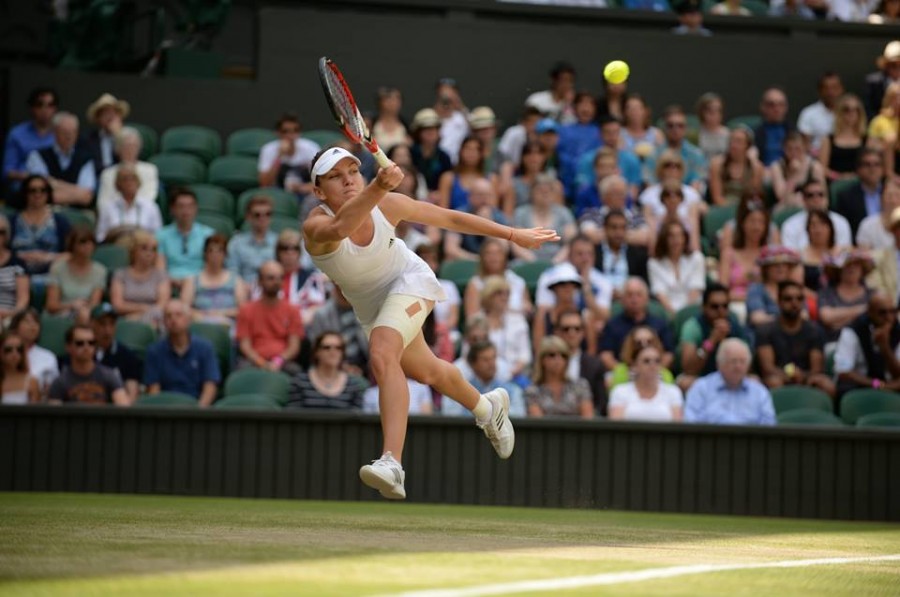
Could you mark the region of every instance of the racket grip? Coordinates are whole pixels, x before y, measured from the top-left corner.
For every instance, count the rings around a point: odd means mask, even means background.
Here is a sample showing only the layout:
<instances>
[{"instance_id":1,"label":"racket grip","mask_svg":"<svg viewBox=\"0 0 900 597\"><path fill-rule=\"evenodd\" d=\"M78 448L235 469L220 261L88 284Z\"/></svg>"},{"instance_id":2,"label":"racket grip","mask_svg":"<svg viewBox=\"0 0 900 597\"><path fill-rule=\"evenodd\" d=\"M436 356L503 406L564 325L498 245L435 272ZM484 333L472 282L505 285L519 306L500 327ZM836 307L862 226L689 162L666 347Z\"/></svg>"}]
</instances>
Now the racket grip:
<instances>
[{"instance_id":1,"label":"racket grip","mask_svg":"<svg viewBox=\"0 0 900 597\"><path fill-rule=\"evenodd\" d=\"M393 165L393 163L386 155L383 150L379 147L376 151L372 153L379 166L383 168L387 168Z\"/></svg>"}]
</instances>

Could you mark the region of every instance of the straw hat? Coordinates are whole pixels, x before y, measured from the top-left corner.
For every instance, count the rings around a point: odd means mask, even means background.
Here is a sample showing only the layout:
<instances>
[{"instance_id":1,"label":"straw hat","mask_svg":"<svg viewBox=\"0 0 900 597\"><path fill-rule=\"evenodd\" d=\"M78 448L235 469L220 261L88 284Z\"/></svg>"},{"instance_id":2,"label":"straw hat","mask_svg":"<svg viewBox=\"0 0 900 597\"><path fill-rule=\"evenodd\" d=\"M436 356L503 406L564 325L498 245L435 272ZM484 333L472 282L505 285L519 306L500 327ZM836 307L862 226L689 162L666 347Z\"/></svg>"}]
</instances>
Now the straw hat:
<instances>
[{"instance_id":1,"label":"straw hat","mask_svg":"<svg viewBox=\"0 0 900 597\"><path fill-rule=\"evenodd\" d=\"M848 265L852 263L861 263L864 277L870 273L875 267L874 260L868 251L861 249L851 249L842 251L835 255L826 257L823 264L825 273L831 283L836 284L839 279L840 271Z\"/></svg>"},{"instance_id":2,"label":"straw hat","mask_svg":"<svg viewBox=\"0 0 900 597\"><path fill-rule=\"evenodd\" d=\"M801 258L797 252L789 248L782 245L767 245L761 249L759 257L757 259L757 264L761 267L772 265L781 264L796 265L801 263Z\"/></svg>"},{"instance_id":3,"label":"straw hat","mask_svg":"<svg viewBox=\"0 0 900 597\"><path fill-rule=\"evenodd\" d=\"M477 130L486 128L496 126L497 122L495 113L490 107L484 106L480 106L473 109L469 115L469 123L472 130Z\"/></svg>"},{"instance_id":4,"label":"straw hat","mask_svg":"<svg viewBox=\"0 0 900 597\"><path fill-rule=\"evenodd\" d=\"M110 93L104 93L87 108L87 116L89 121L93 122L101 109L108 107L113 107L120 115L123 119L127 117L130 112L130 104L126 101L118 99Z\"/></svg>"},{"instance_id":5,"label":"straw hat","mask_svg":"<svg viewBox=\"0 0 900 597\"><path fill-rule=\"evenodd\" d=\"M435 110L431 108L425 108L418 111L414 116L411 126L412 131L416 131L423 128L432 128L441 126L441 119Z\"/></svg>"}]
</instances>

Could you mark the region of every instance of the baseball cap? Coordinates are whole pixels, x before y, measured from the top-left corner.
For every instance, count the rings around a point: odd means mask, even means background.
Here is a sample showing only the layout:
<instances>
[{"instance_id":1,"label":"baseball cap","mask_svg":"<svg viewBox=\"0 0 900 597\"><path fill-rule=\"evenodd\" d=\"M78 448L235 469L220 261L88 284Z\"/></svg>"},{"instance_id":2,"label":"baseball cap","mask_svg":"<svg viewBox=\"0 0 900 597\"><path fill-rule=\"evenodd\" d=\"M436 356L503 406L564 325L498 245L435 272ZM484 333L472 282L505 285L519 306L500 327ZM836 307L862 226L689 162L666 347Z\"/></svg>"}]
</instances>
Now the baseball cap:
<instances>
[{"instance_id":1,"label":"baseball cap","mask_svg":"<svg viewBox=\"0 0 900 597\"><path fill-rule=\"evenodd\" d=\"M339 161L345 158L349 158L356 162L357 166L361 164L360 160L350 152L340 147L335 147L326 150L315 163L312 169L311 176L311 182L315 185L318 176L325 174L331 170Z\"/></svg>"},{"instance_id":2,"label":"baseball cap","mask_svg":"<svg viewBox=\"0 0 900 597\"><path fill-rule=\"evenodd\" d=\"M549 132L557 133L559 127L558 123L554 120L550 118L544 118L537 123L535 129L538 134Z\"/></svg>"},{"instance_id":3,"label":"baseball cap","mask_svg":"<svg viewBox=\"0 0 900 597\"><path fill-rule=\"evenodd\" d=\"M107 302L103 302L92 309L90 313L91 319L99 319L108 316L118 319L118 315L113 306Z\"/></svg>"}]
</instances>

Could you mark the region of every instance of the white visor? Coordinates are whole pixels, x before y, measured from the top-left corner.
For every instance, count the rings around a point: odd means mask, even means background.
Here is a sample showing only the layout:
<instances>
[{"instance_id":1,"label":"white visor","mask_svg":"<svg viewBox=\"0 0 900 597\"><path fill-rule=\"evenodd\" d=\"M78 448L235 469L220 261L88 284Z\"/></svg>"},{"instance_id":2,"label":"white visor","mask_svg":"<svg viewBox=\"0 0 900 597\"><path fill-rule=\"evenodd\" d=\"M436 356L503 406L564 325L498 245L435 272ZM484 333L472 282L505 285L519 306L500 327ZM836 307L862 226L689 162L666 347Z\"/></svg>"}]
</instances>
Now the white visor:
<instances>
[{"instance_id":1,"label":"white visor","mask_svg":"<svg viewBox=\"0 0 900 597\"><path fill-rule=\"evenodd\" d=\"M336 147L327 150L319 157L314 166L311 173L311 182L315 185L318 177L327 173L340 161L345 158L351 158L357 165L361 164L360 160L350 152L340 147Z\"/></svg>"}]
</instances>

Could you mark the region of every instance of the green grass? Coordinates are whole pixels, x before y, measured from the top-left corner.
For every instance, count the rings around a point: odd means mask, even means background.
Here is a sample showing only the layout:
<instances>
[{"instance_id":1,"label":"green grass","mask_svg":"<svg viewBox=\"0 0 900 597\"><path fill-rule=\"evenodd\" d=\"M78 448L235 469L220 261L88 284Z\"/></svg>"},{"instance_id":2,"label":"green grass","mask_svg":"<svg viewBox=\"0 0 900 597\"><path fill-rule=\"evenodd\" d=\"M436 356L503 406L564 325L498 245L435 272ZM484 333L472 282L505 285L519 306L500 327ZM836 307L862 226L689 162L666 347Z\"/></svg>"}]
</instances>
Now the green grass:
<instances>
[{"instance_id":1,"label":"green grass","mask_svg":"<svg viewBox=\"0 0 900 597\"><path fill-rule=\"evenodd\" d=\"M900 525L570 510L435 506L400 503L351 503L69 494L21 494L0 494L0 594L31 595L328 595L369 595L617 572L681 565L746 563L802 559L900 554ZM731 571L528 595L849 595L897 595L900 591L900 561L799 568Z\"/></svg>"}]
</instances>

